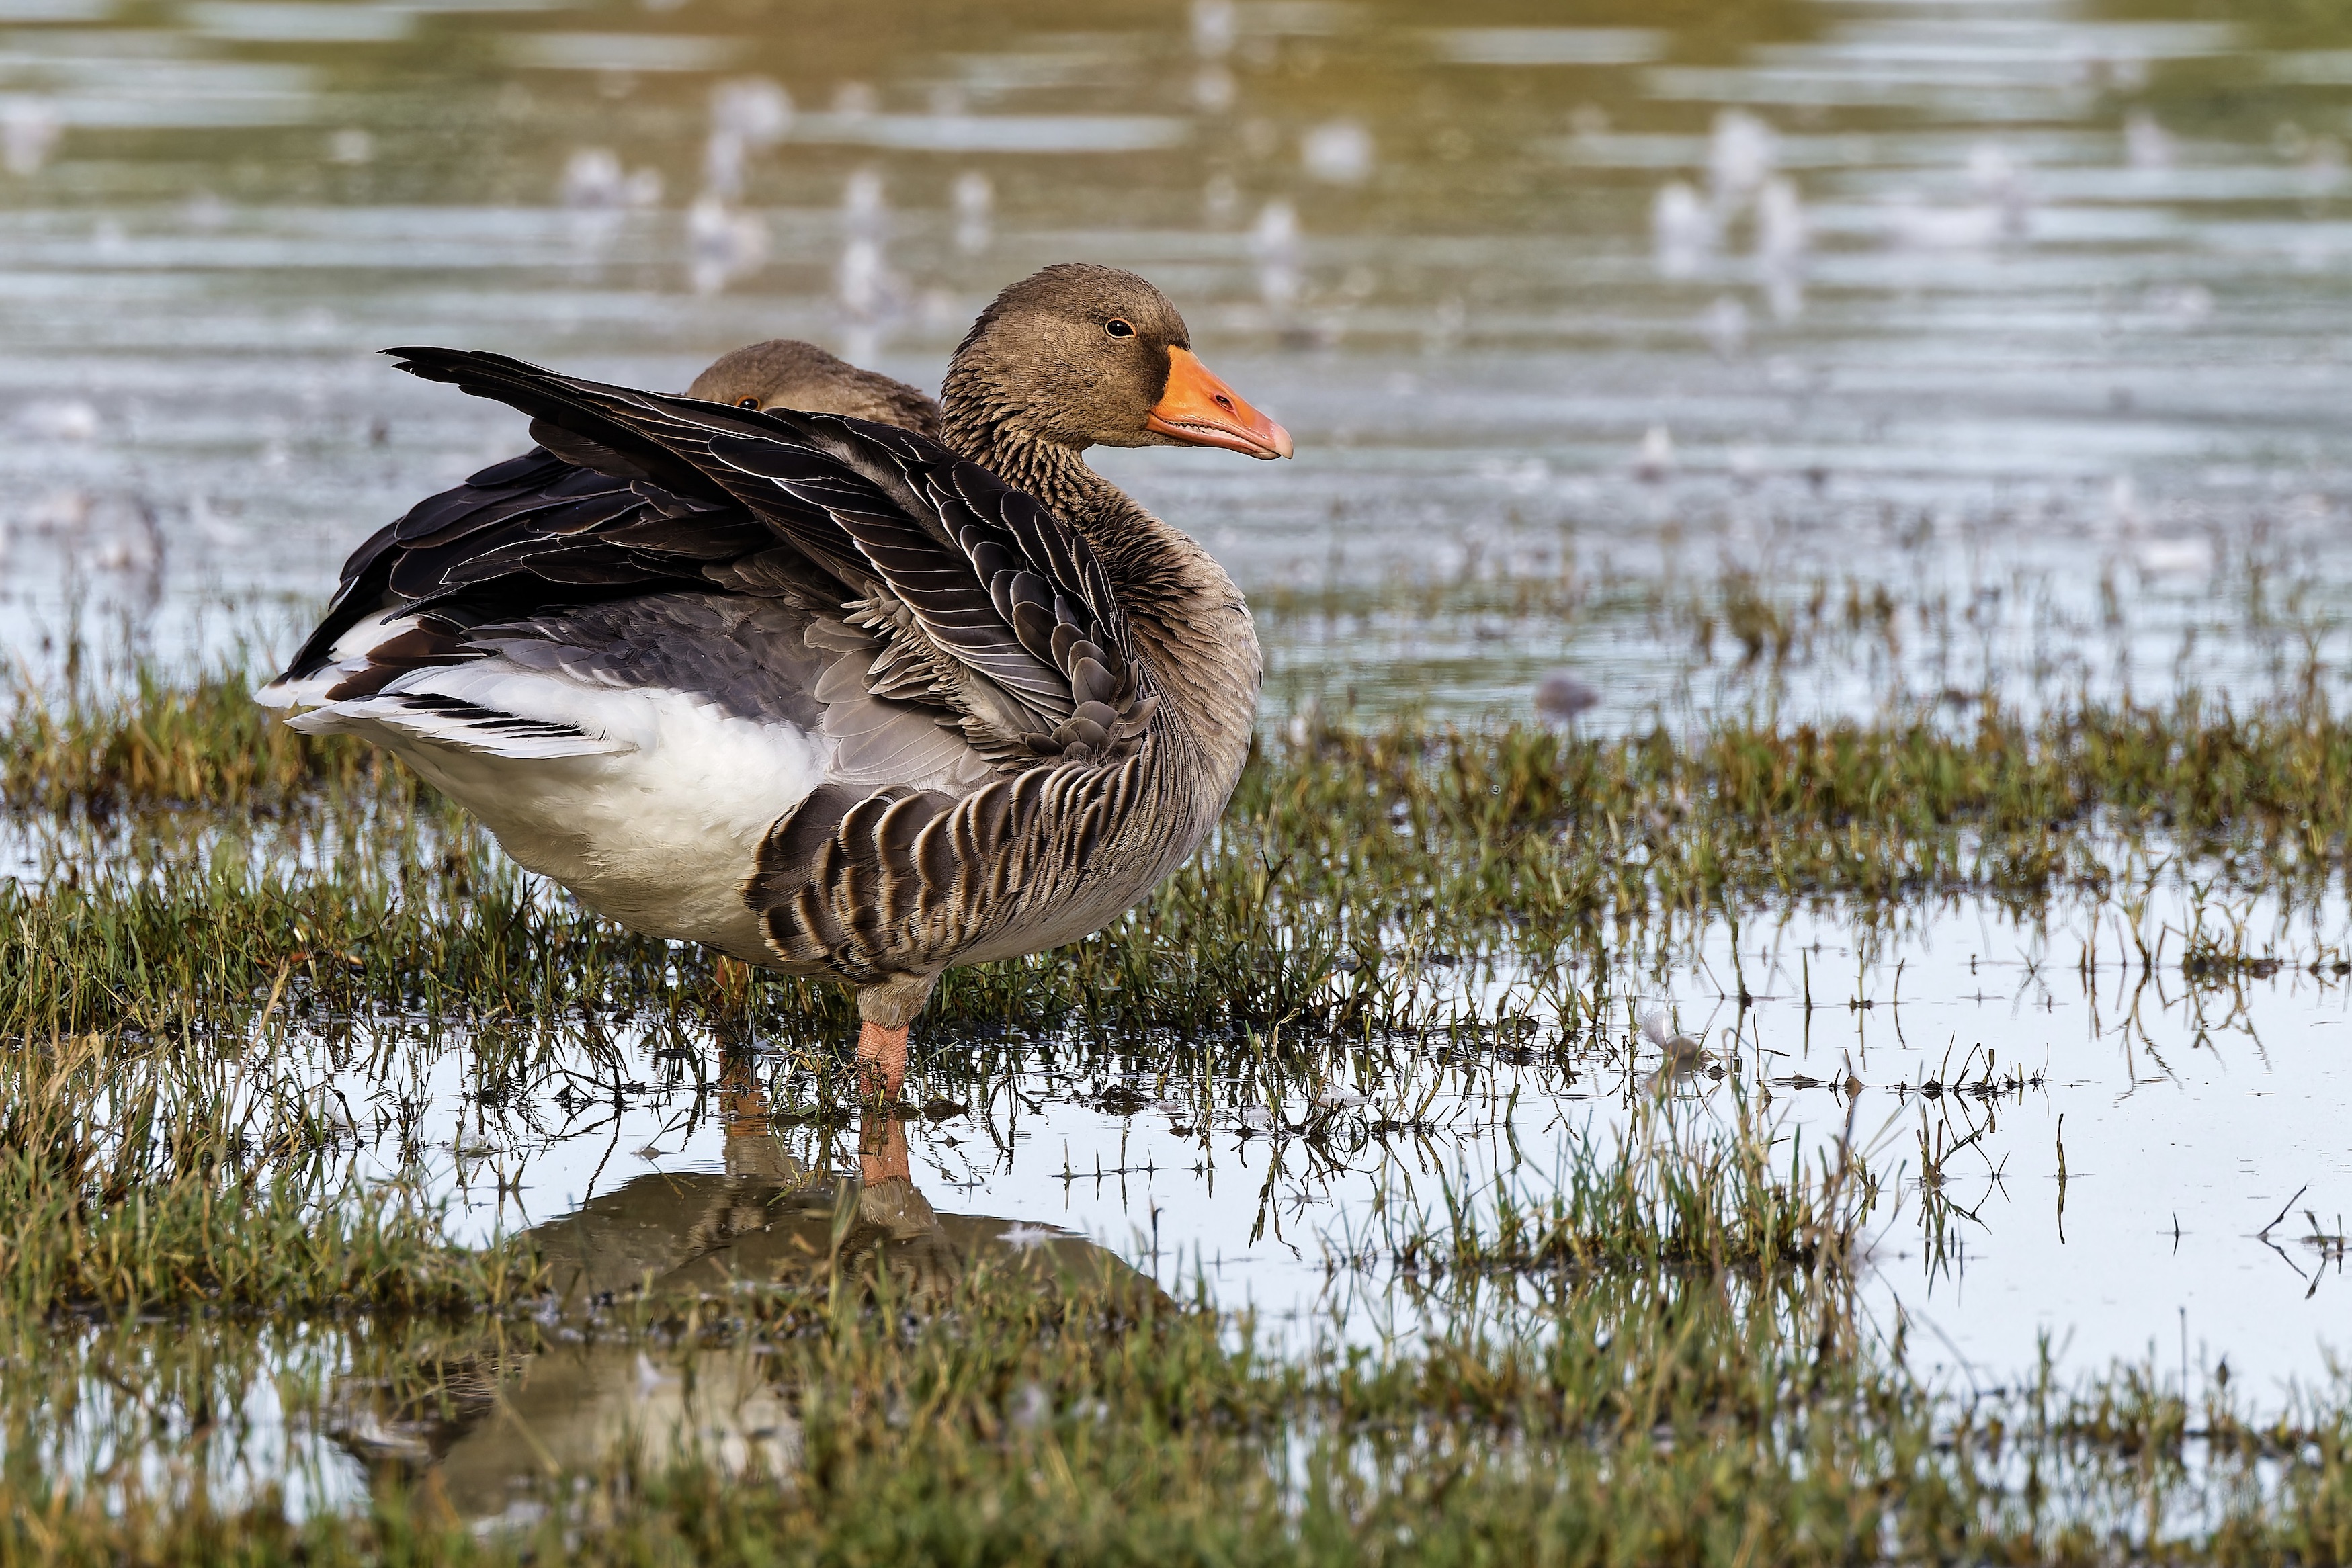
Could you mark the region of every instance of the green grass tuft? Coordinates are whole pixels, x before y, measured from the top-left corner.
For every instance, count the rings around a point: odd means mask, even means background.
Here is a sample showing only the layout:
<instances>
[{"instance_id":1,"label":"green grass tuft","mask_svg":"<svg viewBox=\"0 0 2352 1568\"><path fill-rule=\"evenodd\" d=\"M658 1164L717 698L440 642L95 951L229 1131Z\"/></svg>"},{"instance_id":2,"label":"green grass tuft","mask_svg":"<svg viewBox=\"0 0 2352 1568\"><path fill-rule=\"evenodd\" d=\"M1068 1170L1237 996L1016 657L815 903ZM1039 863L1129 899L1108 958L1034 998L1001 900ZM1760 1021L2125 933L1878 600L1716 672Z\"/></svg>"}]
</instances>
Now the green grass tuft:
<instances>
[{"instance_id":1,"label":"green grass tuft","mask_svg":"<svg viewBox=\"0 0 2352 1568\"><path fill-rule=\"evenodd\" d=\"M153 1051L123 1051L93 1035L18 1046L0 1055L0 1301L20 1314L95 1311L119 1316L198 1307L291 1317L354 1312L446 1313L494 1308L519 1296L534 1276L527 1256L462 1249L442 1239L436 1209L407 1186L364 1182L335 1163L323 1106L242 1093L244 1075L227 1054L198 1065Z\"/></svg>"}]
</instances>

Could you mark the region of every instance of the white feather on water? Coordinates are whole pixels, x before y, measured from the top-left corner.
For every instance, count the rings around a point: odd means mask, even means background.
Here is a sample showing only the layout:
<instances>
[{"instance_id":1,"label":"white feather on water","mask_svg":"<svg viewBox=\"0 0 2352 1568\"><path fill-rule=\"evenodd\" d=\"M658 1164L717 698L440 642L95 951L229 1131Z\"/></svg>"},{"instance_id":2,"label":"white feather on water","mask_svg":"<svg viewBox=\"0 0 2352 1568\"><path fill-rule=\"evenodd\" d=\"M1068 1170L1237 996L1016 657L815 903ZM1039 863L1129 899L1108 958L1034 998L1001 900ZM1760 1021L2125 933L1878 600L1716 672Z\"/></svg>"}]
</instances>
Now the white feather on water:
<instances>
[{"instance_id":1,"label":"white feather on water","mask_svg":"<svg viewBox=\"0 0 2352 1568\"><path fill-rule=\"evenodd\" d=\"M766 259L771 238L765 224L756 214L732 210L716 194L707 193L698 197L688 211L687 222L690 277L697 294L715 294L737 279L756 270Z\"/></svg>"},{"instance_id":2,"label":"white feather on water","mask_svg":"<svg viewBox=\"0 0 2352 1568\"><path fill-rule=\"evenodd\" d=\"M66 121L54 105L42 99L13 96L0 102L0 162L10 174L26 179L39 172L54 155L63 141Z\"/></svg>"},{"instance_id":3,"label":"white feather on water","mask_svg":"<svg viewBox=\"0 0 2352 1568\"><path fill-rule=\"evenodd\" d=\"M35 439L47 442L85 444L97 440L102 423L97 408L85 399L69 398L37 401L19 409L15 422L24 434Z\"/></svg>"},{"instance_id":4,"label":"white feather on water","mask_svg":"<svg viewBox=\"0 0 2352 1568\"><path fill-rule=\"evenodd\" d=\"M2127 164L2137 171L2167 171L2174 165L2174 152L2171 138L2153 114L2139 109L2127 116L2124 131Z\"/></svg>"},{"instance_id":5,"label":"white feather on water","mask_svg":"<svg viewBox=\"0 0 2352 1568\"><path fill-rule=\"evenodd\" d=\"M1652 424L1646 431L1633 459L1633 468L1635 477L1649 483L1661 483L1670 476L1675 466L1675 449L1670 430L1663 423Z\"/></svg>"},{"instance_id":6,"label":"white feather on water","mask_svg":"<svg viewBox=\"0 0 2352 1568\"><path fill-rule=\"evenodd\" d=\"M1673 1028L1669 1010L1665 1005L1653 1004L1643 1010L1640 1022L1641 1034L1671 1063L1688 1064L1704 1059L1708 1055L1702 1041Z\"/></svg>"},{"instance_id":7,"label":"white feather on water","mask_svg":"<svg viewBox=\"0 0 2352 1568\"><path fill-rule=\"evenodd\" d=\"M1718 243L1717 220L1691 184L1675 180L1660 189L1654 200L1652 216L1654 252L1660 275L1671 280L1696 277Z\"/></svg>"},{"instance_id":8,"label":"white feather on water","mask_svg":"<svg viewBox=\"0 0 2352 1568\"><path fill-rule=\"evenodd\" d=\"M987 252L992 241L993 186L986 174L977 170L966 170L958 175L950 191L955 217L955 246L959 252L969 256Z\"/></svg>"},{"instance_id":9,"label":"white feather on water","mask_svg":"<svg viewBox=\"0 0 2352 1568\"><path fill-rule=\"evenodd\" d=\"M1727 222L1746 205L1773 174L1779 161L1779 140L1771 126L1745 110L1727 109L1717 115L1709 144L1707 171L1710 194L1717 214Z\"/></svg>"},{"instance_id":10,"label":"white feather on water","mask_svg":"<svg viewBox=\"0 0 2352 1568\"><path fill-rule=\"evenodd\" d=\"M1701 329L1717 355L1727 361L1738 358L1746 347L1748 334L1748 314L1746 308L1735 295L1724 294L1715 299L1702 319Z\"/></svg>"},{"instance_id":11,"label":"white feather on water","mask_svg":"<svg viewBox=\"0 0 2352 1568\"><path fill-rule=\"evenodd\" d=\"M1296 307L1301 293L1300 263L1301 247L1297 210L1288 200L1277 198L1264 204L1250 237L1250 249L1256 261L1259 294L1265 306L1279 316Z\"/></svg>"},{"instance_id":12,"label":"white feather on water","mask_svg":"<svg viewBox=\"0 0 2352 1568\"><path fill-rule=\"evenodd\" d=\"M1339 118L1311 128L1301 141L1301 162L1309 176L1327 183L1344 186L1362 185L1372 174L1376 154L1370 131L1359 120Z\"/></svg>"}]
</instances>

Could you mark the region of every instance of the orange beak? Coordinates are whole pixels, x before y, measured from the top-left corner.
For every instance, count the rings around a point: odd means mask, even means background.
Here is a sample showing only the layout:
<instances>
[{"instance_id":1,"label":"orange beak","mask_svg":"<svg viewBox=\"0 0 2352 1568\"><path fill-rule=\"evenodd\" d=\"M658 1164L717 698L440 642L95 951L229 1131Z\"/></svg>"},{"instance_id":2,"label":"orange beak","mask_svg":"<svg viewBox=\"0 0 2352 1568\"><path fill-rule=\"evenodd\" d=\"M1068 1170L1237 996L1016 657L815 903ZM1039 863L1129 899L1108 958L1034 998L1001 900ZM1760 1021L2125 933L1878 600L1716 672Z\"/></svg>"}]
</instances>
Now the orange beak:
<instances>
[{"instance_id":1,"label":"orange beak","mask_svg":"<svg viewBox=\"0 0 2352 1568\"><path fill-rule=\"evenodd\" d=\"M1211 371L1186 348L1170 349L1170 373L1163 395L1147 418L1146 429L1184 443L1228 448L1265 460L1293 455L1293 442L1287 431L1255 410Z\"/></svg>"}]
</instances>

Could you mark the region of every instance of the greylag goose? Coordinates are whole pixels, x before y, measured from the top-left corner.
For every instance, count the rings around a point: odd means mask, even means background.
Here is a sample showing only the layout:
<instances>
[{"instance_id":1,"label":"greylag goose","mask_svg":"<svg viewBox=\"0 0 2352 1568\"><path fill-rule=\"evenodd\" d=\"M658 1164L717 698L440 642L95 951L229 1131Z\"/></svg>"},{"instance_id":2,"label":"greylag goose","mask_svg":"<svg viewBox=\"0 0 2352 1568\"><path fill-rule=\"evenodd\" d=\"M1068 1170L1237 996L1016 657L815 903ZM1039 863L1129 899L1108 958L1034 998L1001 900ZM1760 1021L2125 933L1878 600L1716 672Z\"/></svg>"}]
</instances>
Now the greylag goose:
<instances>
[{"instance_id":1,"label":"greylag goose","mask_svg":"<svg viewBox=\"0 0 2352 1568\"><path fill-rule=\"evenodd\" d=\"M686 393L690 398L738 406L843 414L875 422L896 424L937 441L941 434L940 408L932 400L916 389L887 376L854 366L819 347L801 340L778 339L747 346L722 356L697 376Z\"/></svg>"},{"instance_id":2,"label":"greylag goose","mask_svg":"<svg viewBox=\"0 0 2352 1568\"><path fill-rule=\"evenodd\" d=\"M329 616L260 699L299 730L355 733L388 748L482 821L512 858L636 933L702 943L750 964L846 982L862 1018L857 1056L866 1093L895 1101L904 1079L908 1030L945 968L1045 950L1101 929L1186 860L1223 810L1248 750L1262 663L1244 597L1207 553L1088 468L1088 445L1212 445L1268 459L1290 455L1290 436L1202 367L1175 307L1142 277L1104 267L1062 264L1005 289L955 352L942 392L943 441L852 416L666 396L566 377L497 355L425 348L391 350L405 370L523 411L549 451L499 465L417 508L356 553Z\"/></svg>"}]
</instances>

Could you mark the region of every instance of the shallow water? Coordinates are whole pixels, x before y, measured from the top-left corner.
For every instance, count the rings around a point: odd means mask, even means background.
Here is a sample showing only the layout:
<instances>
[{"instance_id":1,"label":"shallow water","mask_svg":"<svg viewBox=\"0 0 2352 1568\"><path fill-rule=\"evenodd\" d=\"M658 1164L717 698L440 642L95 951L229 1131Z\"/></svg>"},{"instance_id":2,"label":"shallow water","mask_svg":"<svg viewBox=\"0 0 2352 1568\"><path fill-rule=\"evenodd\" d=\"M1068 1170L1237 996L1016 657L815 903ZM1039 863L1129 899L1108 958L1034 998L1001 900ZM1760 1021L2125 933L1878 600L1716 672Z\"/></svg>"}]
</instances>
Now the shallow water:
<instances>
[{"instance_id":1,"label":"shallow water","mask_svg":"<svg viewBox=\"0 0 2352 1568\"><path fill-rule=\"evenodd\" d=\"M1547 977L1424 960L1416 977L1436 1023L1415 1037L1277 1036L1242 1075L1193 1076L1182 1042L1013 1034L919 1039L906 1120L859 1122L798 1051L679 1030L675 1020L446 1033L387 1019L321 1038L294 1031L242 1088L255 1104L314 1106L339 1161L446 1198L454 1236L482 1244L530 1229L554 1263L560 1301L460 1368L326 1333L255 1348L264 1377L238 1427L211 1435L215 1486L237 1492L296 1462L296 1507L357 1494L371 1466L438 1466L461 1512L498 1514L548 1444L578 1463L626 1430L714 1444L736 1464L790 1464L794 1436L757 1373L758 1342L715 1355L595 1332L605 1303L709 1301L881 1250L914 1285L982 1264L1114 1276L1254 1312L1269 1343L1394 1343L1466 1314L1504 1315L1553 1289L1545 1271L1460 1278L1400 1260L1391 1239L1496 1201L1541 1202L1575 1143L1615 1140L1657 1096L1686 1131L1729 1130L1745 1107L1781 1140L1776 1163L1852 1138L1884 1180L1862 1300L1874 1333L1906 1335L1914 1364L1957 1390L2014 1387L2047 1341L2061 1375L2129 1362L2195 1399L2221 1381L2267 1404L2326 1382L2344 1350L2344 1268L2352 1174L2338 1109L2352 1092L2352 913L2336 897L2316 907L2210 902L2159 873L2136 920L2116 902L2067 904L2021 920L1967 904L1870 925L1819 913L1647 940L1597 967ZM61 1451L103 1457L126 1352L90 1349L109 1369ZM1634 1019L1658 1009L1707 1054L1678 1071ZM387 1392L421 1373L505 1393L403 1403ZM2190 936L2216 960L2184 973Z\"/></svg>"},{"instance_id":2,"label":"shallow water","mask_svg":"<svg viewBox=\"0 0 2352 1568\"><path fill-rule=\"evenodd\" d=\"M255 594L316 600L347 548L415 497L518 444L520 420L390 371L369 350L416 340L493 348L641 384L677 385L716 351L761 335L808 334L926 385L986 294L1043 261L1080 256L1139 267L1171 290L1214 363L1298 434L1302 457L1276 471L1216 454L1108 454L1105 467L1218 549L1268 612L1277 694L1518 710L1536 673L1568 662L1601 691L1601 722L1758 695L1732 650L1693 670L1690 628L1637 612L1641 599L1745 567L1781 594L1853 578L1968 612L1958 653L1910 607L1891 664L1927 695L2004 670L2011 684L2114 687L2168 677L2212 595L2315 580L2311 614L2341 607L2347 478L2332 441L2348 379L2341 309L2352 246L2344 150L2352 22L2259 9L2189 22L2133 4L1743 4L1536 26L1510 9L1344 4L873 10L857 28L803 6L220 1L162 14L97 0L17 0L0 14L0 82L13 173L0 182L7 593L0 640L36 652L68 592L127 609L163 653L249 624ZM1800 707L1872 706L1887 689L1832 659L1794 674ZM2273 652L2208 632L2195 652L2205 679L2260 690ZM1411 615L1286 614L1285 592L1417 591Z\"/></svg>"},{"instance_id":3,"label":"shallow water","mask_svg":"<svg viewBox=\"0 0 2352 1568\"><path fill-rule=\"evenodd\" d=\"M490 348L642 385L672 386L739 341L804 334L927 386L989 293L1043 262L1082 256L1143 270L1178 299L1212 364L1297 433L1300 458L1276 468L1210 453L1103 453L1102 467L1217 549L1261 608L1276 716L1297 702L1523 714L1536 676L1565 664L1597 687L1603 728L1765 700L1799 714L1997 690L2016 700L2204 684L2257 702L2308 668L2342 682L2352 485L2336 437L2351 387L2352 18L2250 6L2191 21L2135 0L1584 7L1571 27L1514 7L1288 3L913 10L874 5L856 30L813 5L211 0L166 10L101 0L0 0L0 646L51 669L75 616L101 645L177 656L295 630L352 545L418 497L521 444L519 418L394 373L371 351L407 341ZM1939 1249L1909 1181L1878 1245L1877 1306L1958 1381L2014 1375L2047 1329L2077 1366L2120 1355L2274 1381L2324 1370L2352 1176L2336 1111L2348 1094L2343 910L2253 917L2284 967L2186 983L2177 965L2191 896L2169 886L2142 923L2177 935L2148 975L2106 909L2056 910L2038 925L1962 906L1880 934L1811 914L1620 969L1612 995L1664 998L1809 1139L1853 1124L1892 1168L1921 1134L1953 1145ZM1370 1333L1432 1307L1358 1253L1375 1204L1483 1189L1498 1171L1539 1191L1565 1140L1605 1134L1658 1065L1624 1017L1603 1044L1444 1055L1388 1041L1377 1072L1335 1051L1329 1103L1265 1104L1262 1084L1172 1082L1067 1042L1030 1047L908 1134L913 1181L938 1213L1087 1236L1173 1288ZM619 1070L556 1040L556 1060L644 1091L488 1108L470 1092L470 1043L400 1038L394 1082L319 1066L381 1169L373 1110L400 1098L469 1238L549 1220L655 1172L724 1173L728 1133L693 1064L623 1038ZM854 1137L800 1128L784 1142L813 1170L854 1168ZM1799 625L1783 653L1733 602L1750 590ZM1734 1077L1668 1084L1699 1115L1727 1115ZM1511 978L1433 971L1432 986L1492 996ZM1984 1076L2014 1086L1923 1099L1917 1085Z\"/></svg>"},{"instance_id":4,"label":"shallow water","mask_svg":"<svg viewBox=\"0 0 2352 1568\"><path fill-rule=\"evenodd\" d=\"M1539 1196L1557 1175L1562 1141L1609 1137L1639 1099L1663 1092L1727 1125L1738 1093L1807 1147L1853 1131L1903 1196L1882 1214L1875 1289L1995 1381L2021 1370L2044 1329L2079 1366L2144 1355L2153 1339L2174 1368L2183 1307L2194 1345L2261 1380L2312 1375L2341 1343L2341 1249L2308 1239L2343 1236L2352 1181L2336 1110L2352 1089L2352 988L2336 965L2352 953L2345 910L2202 909L2208 938L2243 919L2250 967L2190 981L2178 964L2199 908L2178 890L2151 901L2141 929L2162 967L2147 973L2116 907L2059 909L2024 923L1964 907L1874 929L1811 915L1707 937L1694 946L1613 964L1603 992L1611 1024L1562 1037L1559 985L1431 965L1428 990L1487 1029L1352 1044L1308 1037L1284 1092L1266 1079L1172 1082L1139 1051L1040 1040L975 1080L961 1062L973 1042L949 1040L908 1091L933 1109L907 1124L912 1178L940 1212L1008 1216L1098 1240L1178 1291L1200 1274L1221 1301L1301 1320L1344 1301L1365 1335L1406 1326L1433 1304L1399 1291L1374 1243L1363 1289L1349 1278L1381 1207L1490 1194L1495 1181ZM601 1068L559 1046L516 1103L486 1109L469 1088L470 1051L417 1044L393 1082L353 1072L320 1078L364 1134L372 1107L400 1100L467 1236L483 1240L564 1213L647 1172L724 1172L748 1157L720 1111L715 1046L663 1036ZM1675 1073L1628 1019L1662 1005L1707 1048L1715 1069ZM1970 1147L1944 1164L1945 1248L1930 1245L1917 1190L1921 1131ZM856 1167L852 1128L781 1130L785 1147L812 1169ZM576 1073L576 1107L548 1101L563 1071ZM1535 1020L1498 1048L1496 1018ZM619 1075L643 1092L595 1095ZM1596 976L1572 977L1589 1006ZM786 1066L777 1103L795 1102Z\"/></svg>"}]
</instances>

